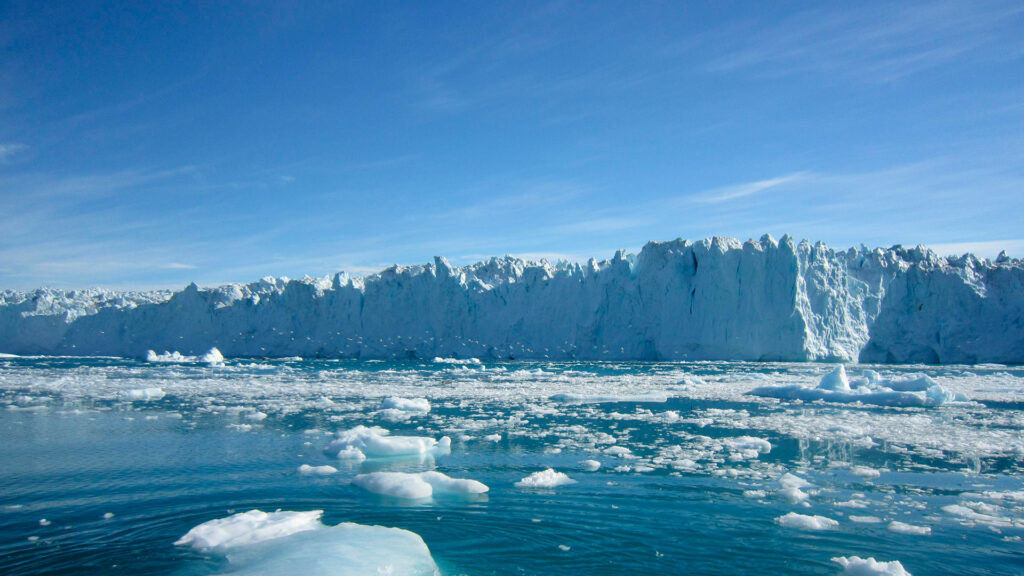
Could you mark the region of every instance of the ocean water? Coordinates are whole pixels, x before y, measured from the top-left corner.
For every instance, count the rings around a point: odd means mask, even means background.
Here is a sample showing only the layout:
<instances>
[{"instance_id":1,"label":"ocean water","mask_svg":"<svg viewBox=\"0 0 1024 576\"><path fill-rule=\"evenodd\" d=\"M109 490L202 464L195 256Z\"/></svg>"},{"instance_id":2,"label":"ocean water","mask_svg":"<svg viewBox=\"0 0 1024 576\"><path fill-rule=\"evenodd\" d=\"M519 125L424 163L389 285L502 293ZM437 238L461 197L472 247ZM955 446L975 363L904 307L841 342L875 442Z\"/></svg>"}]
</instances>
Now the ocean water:
<instances>
[{"instance_id":1,"label":"ocean water","mask_svg":"<svg viewBox=\"0 0 1024 576\"><path fill-rule=\"evenodd\" d=\"M238 569L230 555L174 543L196 525L250 510L322 511L326 526L345 522L401 528L421 536L442 574L839 574L843 568L831 559L856 556L900 563L911 574L1024 574L1024 368L999 366L847 366L852 377L870 368L891 379L923 372L961 400L935 406L897 407L783 400L747 394L758 386L816 386L834 365L755 363L482 363L301 360L229 360L221 366L108 358L1 358L0 368L0 574L219 574ZM451 438L451 453L341 461L326 449L337 433L359 425L384 427L394 435ZM371 493L351 482L359 473L433 471L486 483L488 493L405 500ZM519 480L549 467L566 474L576 482L551 488L519 488ZM388 397L430 400L429 413L380 409ZM808 530L780 520L790 514L831 519L826 530ZM300 475L302 464L337 467L331 475ZM381 544L374 561L404 553ZM315 558L317 541L308 540L302 554ZM580 464L587 459L602 463L595 472Z\"/></svg>"}]
</instances>

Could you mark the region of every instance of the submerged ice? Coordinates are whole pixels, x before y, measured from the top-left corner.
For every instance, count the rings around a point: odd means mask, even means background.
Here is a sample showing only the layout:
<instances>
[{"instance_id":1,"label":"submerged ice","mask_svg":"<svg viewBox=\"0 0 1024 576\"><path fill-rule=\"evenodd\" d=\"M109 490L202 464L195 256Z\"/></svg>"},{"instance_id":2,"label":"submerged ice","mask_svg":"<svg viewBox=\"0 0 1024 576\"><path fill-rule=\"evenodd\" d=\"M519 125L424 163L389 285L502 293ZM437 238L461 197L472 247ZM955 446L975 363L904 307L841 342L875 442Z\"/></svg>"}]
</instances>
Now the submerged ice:
<instances>
[{"instance_id":1,"label":"submerged ice","mask_svg":"<svg viewBox=\"0 0 1024 576\"><path fill-rule=\"evenodd\" d=\"M1024 264L1014 259L983 260L971 256L941 257L924 248L834 250L824 245L766 237L756 242L717 238L700 241L649 242L636 256L619 252L611 260L553 264L506 257L458 268L441 258L422 266L397 266L357 279L340 273L332 278L294 280L267 278L257 282L201 289L194 284L177 293L41 290L0 292L0 352L17 354L75 354L147 357L154 361L181 362L215 347L230 357L340 357L433 359L436 364L479 369L483 359L789 360L834 360L894 363L1024 363ZM830 388L822 391L841 396L848 391ZM161 349L181 352L146 353Z\"/></svg>"}]
</instances>

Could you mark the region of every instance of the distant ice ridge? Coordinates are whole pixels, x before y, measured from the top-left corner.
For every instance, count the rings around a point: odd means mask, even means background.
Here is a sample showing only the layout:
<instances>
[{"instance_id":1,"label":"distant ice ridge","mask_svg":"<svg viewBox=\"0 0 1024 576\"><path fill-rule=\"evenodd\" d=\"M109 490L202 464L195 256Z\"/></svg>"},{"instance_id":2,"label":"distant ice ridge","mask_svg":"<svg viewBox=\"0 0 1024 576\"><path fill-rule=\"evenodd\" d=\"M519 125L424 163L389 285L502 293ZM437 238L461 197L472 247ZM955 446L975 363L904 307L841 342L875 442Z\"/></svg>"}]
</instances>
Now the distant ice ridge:
<instances>
[{"instance_id":1,"label":"distant ice ridge","mask_svg":"<svg viewBox=\"0 0 1024 576\"><path fill-rule=\"evenodd\" d=\"M438 575L439 571L426 545L418 535L402 529L344 523L329 527L321 523L322 511L297 512L283 511L268 513L256 509L201 524L193 528L174 544L190 546L201 551L226 557L228 564L224 573L235 575L259 575L268 576L302 574L361 576L378 576L382 574L398 574L414 576Z\"/></svg>"},{"instance_id":2,"label":"distant ice ridge","mask_svg":"<svg viewBox=\"0 0 1024 576\"><path fill-rule=\"evenodd\" d=\"M456 268L440 257L427 265L394 267L362 278L275 279L203 289L191 284L180 292L132 293L45 290L0 292L0 349L3 353L142 356L149 350L176 350L195 357L214 346L228 356L414 358L445 364L477 366L481 360L513 358L834 361L956 363L1024 363L1024 262L1002 256L992 262L972 256L940 257L924 247L834 250L824 245L766 236L755 242L713 237L696 243L683 240L647 244L636 256L618 252L611 260L552 264L505 257Z\"/></svg>"}]
</instances>

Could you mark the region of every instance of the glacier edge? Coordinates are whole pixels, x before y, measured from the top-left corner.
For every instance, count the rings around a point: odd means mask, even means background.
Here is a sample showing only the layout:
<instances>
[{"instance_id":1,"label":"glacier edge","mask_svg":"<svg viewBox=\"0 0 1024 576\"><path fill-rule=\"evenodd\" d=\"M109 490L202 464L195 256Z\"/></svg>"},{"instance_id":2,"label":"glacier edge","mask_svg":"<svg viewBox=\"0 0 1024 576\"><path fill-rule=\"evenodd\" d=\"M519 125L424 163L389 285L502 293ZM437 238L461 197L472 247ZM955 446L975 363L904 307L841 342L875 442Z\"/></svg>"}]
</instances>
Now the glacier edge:
<instances>
[{"instance_id":1,"label":"glacier edge","mask_svg":"<svg viewBox=\"0 0 1024 576\"><path fill-rule=\"evenodd\" d=\"M456 268L440 256L425 265L392 267L358 279L341 273L329 278L274 279L202 289L193 284L178 292L67 291L48 289L0 292L0 352L17 354L109 355L143 357L148 349L173 350L196 356L215 346L227 356L278 356L392 358L474 357L500 359L847 361L894 363L1024 363L1024 263L1017 259L983 260L973 256L941 257L923 247L853 248L842 251L785 236L778 241L766 235L756 242L716 237L698 241L649 242L636 256L618 252L610 260L581 263L530 262L506 256Z\"/></svg>"}]
</instances>

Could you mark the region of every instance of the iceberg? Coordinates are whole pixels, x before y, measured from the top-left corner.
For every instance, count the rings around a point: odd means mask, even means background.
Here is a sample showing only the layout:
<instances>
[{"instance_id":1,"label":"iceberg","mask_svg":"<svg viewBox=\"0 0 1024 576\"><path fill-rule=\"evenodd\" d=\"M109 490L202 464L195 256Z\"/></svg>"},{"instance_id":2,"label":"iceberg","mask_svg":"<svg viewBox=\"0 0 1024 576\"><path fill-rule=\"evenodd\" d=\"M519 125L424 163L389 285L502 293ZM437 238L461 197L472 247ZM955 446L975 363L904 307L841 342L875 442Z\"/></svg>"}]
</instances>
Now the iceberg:
<instances>
[{"instance_id":1,"label":"iceberg","mask_svg":"<svg viewBox=\"0 0 1024 576\"><path fill-rule=\"evenodd\" d=\"M7 354L147 356L147 350L178 350L177 355L216 363L217 358L202 355L214 347L228 357L319 357L432 359L439 369L460 369L493 359L833 361L875 363L1022 363L1024 352L1024 262L1011 258L941 257L924 247L858 248L838 250L785 236L780 241L766 235L756 242L722 238L647 243L635 256L619 251L610 260L552 264L504 257L456 268L441 256L424 265L392 267L357 279L344 273L324 278L265 278L256 282L201 289L193 283L180 291L134 292L41 289L0 291L0 351ZM823 391L846 394L840 375ZM182 361L172 353L152 353L153 361Z\"/></svg>"}]
</instances>

